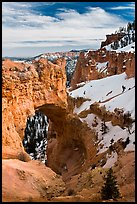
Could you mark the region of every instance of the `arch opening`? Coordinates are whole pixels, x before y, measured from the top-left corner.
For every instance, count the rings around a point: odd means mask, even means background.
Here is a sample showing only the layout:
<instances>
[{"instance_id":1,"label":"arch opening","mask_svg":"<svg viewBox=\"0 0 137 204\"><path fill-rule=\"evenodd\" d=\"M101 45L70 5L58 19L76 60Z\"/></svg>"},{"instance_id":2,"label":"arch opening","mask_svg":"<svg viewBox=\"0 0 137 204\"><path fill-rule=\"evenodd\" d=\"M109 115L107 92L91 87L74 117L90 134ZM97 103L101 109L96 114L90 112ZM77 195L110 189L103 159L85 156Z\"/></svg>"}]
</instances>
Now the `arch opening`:
<instances>
[{"instance_id":1,"label":"arch opening","mask_svg":"<svg viewBox=\"0 0 137 204\"><path fill-rule=\"evenodd\" d=\"M23 145L25 150L30 156L32 160L38 160L46 164L47 160L47 156L46 152L47 146L48 132L49 122L48 117L41 112L36 110L34 115L27 118L26 126L24 134Z\"/></svg>"}]
</instances>

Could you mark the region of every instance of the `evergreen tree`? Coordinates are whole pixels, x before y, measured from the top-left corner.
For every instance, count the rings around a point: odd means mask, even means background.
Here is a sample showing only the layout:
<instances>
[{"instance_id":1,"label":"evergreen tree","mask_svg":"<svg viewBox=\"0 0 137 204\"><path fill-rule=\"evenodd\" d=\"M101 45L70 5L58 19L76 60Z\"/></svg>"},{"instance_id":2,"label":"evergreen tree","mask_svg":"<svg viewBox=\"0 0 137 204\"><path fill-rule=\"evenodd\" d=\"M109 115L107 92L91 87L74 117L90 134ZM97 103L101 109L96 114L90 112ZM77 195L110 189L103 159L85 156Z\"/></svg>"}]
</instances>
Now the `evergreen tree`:
<instances>
[{"instance_id":1,"label":"evergreen tree","mask_svg":"<svg viewBox=\"0 0 137 204\"><path fill-rule=\"evenodd\" d=\"M127 29L128 33L132 28L132 24L129 22L128 21Z\"/></svg>"},{"instance_id":2,"label":"evergreen tree","mask_svg":"<svg viewBox=\"0 0 137 204\"><path fill-rule=\"evenodd\" d=\"M135 29L135 19L132 24L132 27L134 31Z\"/></svg>"},{"instance_id":3,"label":"evergreen tree","mask_svg":"<svg viewBox=\"0 0 137 204\"><path fill-rule=\"evenodd\" d=\"M119 33L123 33L121 32L124 31L124 27L119 27Z\"/></svg>"},{"instance_id":4,"label":"evergreen tree","mask_svg":"<svg viewBox=\"0 0 137 204\"><path fill-rule=\"evenodd\" d=\"M114 49L114 43L112 43L111 46L112 49Z\"/></svg>"},{"instance_id":5,"label":"evergreen tree","mask_svg":"<svg viewBox=\"0 0 137 204\"><path fill-rule=\"evenodd\" d=\"M132 42L135 42L135 33L133 31L132 36Z\"/></svg>"},{"instance_id":6,"label":"evergreen tree","mask_svg":"<svg viewBox=\"0 0 137 204\"><path fill-rule=\"evenodd\" d=\"M124 42L121 38L120 42L121 44L121 48L123 48Z\"/></svg>"},{"instance_id":7,"label":"evergreen tree","mask_svg":"<svg viewBox=\"0 0 137 204\"><path fill-rule=\"evenodd\" d=\"M125 114L124 112L123 118L124 120L123 124L128 126L132 124L133 120L132 119L131 114L128 110Z\"/></svg>"},{"instance_id":8,"label":"evergreen tree","mask_svg":"<svg viewBox=\"0 0 137 204\"><path fill-rule=\"evenodd\" d=\"M105 122L104 120L101 124L101 129L100 130L102 133L102 135L107 133L109 130L109 129L105 123Z\"/></svg>"},{"instance_id":9,"label":"evergreen tree","mask_svg":"<svg viewBox=\"0 0 137 204\"><path fill-rule=\"evenodd\" d=\"M101 195L102 199L107 199L105 200L111 199L115 199L120 197L119 189L118 188L116 178L113 174L113 171L111 167L107 172L106 176L104 176L104 181L105 181L104 185L101 190Z\"/></svg>"},{"instance_id":10,"label":"evergreen tree","mask_svg":"<svg viewBox=\"0 0 137 204\"><path fill-rule=\"evenodd\" d=\"M128 41L130 45L131 43L131 35L128 35Z\"/></svg>"}]
</instances>

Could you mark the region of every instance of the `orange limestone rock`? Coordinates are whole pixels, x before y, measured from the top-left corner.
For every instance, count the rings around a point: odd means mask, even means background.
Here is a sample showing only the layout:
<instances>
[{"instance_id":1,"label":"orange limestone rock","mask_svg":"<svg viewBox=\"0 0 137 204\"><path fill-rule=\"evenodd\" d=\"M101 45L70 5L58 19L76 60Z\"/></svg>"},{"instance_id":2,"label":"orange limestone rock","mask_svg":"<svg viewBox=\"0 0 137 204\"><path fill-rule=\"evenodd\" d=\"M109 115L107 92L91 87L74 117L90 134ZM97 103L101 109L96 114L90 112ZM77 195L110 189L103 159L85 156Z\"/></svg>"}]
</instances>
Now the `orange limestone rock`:
<instances>
[{"instance_id":1,"label":"orange limestone rock","mask_svg":"<svg viewBox=\"0 0 137 204\"><path fill-rule=\"evenodd\" d=\"M102 41L101 46L101 48L107 45L109 45L109 44L118 40L118 41L125 36L125 33L118 33L116 34L106 35L106 40L104 41Z\"/></svg>"},{"instance_id":2,"label":"orange limestone rock","mask_svg":"<svg viewBox=\"0 0 137 204\"><path fill-rule=\"evenodd\" d=\"M2 182L3 189L2 192L2 201L5 202L21 202L48 201L53 197L57 196L62 195L65 189L65 185L63 181L62 180L61 176L58 175L39 161L35 161L23 162L16 159L3 159L2 164L2 173L3 177Z\"/></svg>"},{"instance_id":3,"label":"orange limestone rock","mask_svg":"<svg viewBox=\"0 0 137 204\"><path fill-rule=\"evenodd\" d=\"M91 80L94 80L121 73L126 72L127 76L127 77L131 77L135 76L135 53L127 52L122 52L118 53L115 51L107 51L104 47L100 49L95 51L88 51L87 53L81 52L78 59L74 73L71 82L71 88L73 89L77 88L77 84L83 82Z\"/></svg>"},{"instance_id":4,"label":"orange limestone rock","mask_svg":"<svg viewBox=\"0 0 137 204\"><path fill-rule=\"evenodd\" d=\"M10 60L4 60L2 66L2 148L2 154L3 158L20 158L20 155L25 154L24 149L22 145L22 140L23 140L27 117L33 115L37 107L47 103L50 104L54 103L60 107L65 108L67 107L66 83L65 64L65 59L58 59L54 64L50 62L46 59L39 59L41 60L35 61L31 64L27 63L21 63L13 62Z\"/></svg>"}]
</instances>

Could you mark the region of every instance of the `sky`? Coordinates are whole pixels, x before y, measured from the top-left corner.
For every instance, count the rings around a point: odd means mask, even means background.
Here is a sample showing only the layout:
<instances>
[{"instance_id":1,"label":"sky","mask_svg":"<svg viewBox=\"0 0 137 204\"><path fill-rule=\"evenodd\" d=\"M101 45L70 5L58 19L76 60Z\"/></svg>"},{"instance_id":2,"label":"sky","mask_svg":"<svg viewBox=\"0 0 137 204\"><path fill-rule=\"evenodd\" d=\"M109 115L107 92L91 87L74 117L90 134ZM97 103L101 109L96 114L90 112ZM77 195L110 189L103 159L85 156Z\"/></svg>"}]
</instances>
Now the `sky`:
<instances>
[{"instance_id":1,"label":"sky","mask_svg":"<svg viewBox=\"0 0 137 204\"><path fill-rule=\"evenodd\" d=\"M44 53L49 52L68 51L74 49L98 49L102 41L106 39L106 34L110 34L115 32L120 27L126 26L128 22L132 22L135 18L135 2L2 2L2 56L19 57L32 57Z\"/></svg>"}]
</instances>

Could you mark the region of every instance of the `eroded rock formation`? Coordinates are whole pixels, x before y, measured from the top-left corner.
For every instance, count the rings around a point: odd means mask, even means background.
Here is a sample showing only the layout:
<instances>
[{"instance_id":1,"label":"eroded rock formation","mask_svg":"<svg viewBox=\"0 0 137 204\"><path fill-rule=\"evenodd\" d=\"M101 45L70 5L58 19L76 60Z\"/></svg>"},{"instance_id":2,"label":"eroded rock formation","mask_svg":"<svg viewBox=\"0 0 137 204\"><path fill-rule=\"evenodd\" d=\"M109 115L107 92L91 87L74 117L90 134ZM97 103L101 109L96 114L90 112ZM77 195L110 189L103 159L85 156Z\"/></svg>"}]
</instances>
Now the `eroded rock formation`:
<instances>
[{"instance_id":1,"label":"eroded rock formation","mask_svg":"<svg viewBox=\"0 0 137 204\"><path fill-rule=\"evenodd\" d=\"M49 62L45 59L41 59L33 62L33 64L22 63L18 63L7 60L3 61L2 74L2 135L2 139L3 177L3 201L36 201L40 200L44 198L44 200L49 199L55 194L54 196L62 194L63 190L59 191L61 190L64 184L61 178L57 183L56 173L46 167L42 164L38 165L36 161L34 161L31 163L29 155L25 152L22 144L27 117L33 115L37 107L46 104L54 104L61 109L66 109L67 105L66 84L65 63L65 59L58 59L54 64ZM20 189L24 186L21 194ZM11 180L11 185L9 185L8 178L10 182ZM31 183L27 183L26 180L30 182Z\"/></svg>"},{"instance_id":2,"label":"eroded rock formation","mask_svg":"<svg viewBox=\"0 0 137 204\"><path fill-rule=\"evenodd\" d=\"M127 52L123 52L117 53L114 51L108 51L104 48L103 48L95 51L90 51L87 53L81 52L79 56L75 71L72 78L71 83L72 90L76 88L76 84L90 80L94 80L106 77L111 75L118 74L125 72L129 78L135 76L135 53ZM106 63L104 66L104 68L102 64L102 69L99 69L98 67L98 63Z\"/></svg>"},{"instance_id":3,"label":"eroded rock formation","mask_svg":"<svg viewBox=\"0 0 137 204\"><path fill-rule=\"evenodd\" d=\"M2 139L2 155L3 159L8 159L13 159L11 163L16 166L16 159L23 161L21 164L25 169L24 165L30 165L23 162L27 161L31 162L28 154L24 150L22 143L27 117L33 114L35 110L40 110L50 119L53 125L52 130L54 129L56 133L56 137L49 140L47 153L48 159L48 166L52 168L56 172L62 175L65 181L69 179L74 175L81 172L89 166L92 160L91 155L96 155L96 148L94 144L94 134L91 130L87 128L87 125L82 123L78 117L69 112L67 99L66 86L65 61L62 59L58 59L54 64L44 59L39 59L41 60L35 61L31 64L23 63L16 63L9 60L3 61L3 70L2 74L3 80L2 85L3 99L3 109L2 116L3 120ZM6 194L8 190L6 186L6 170L3 176L3 188L6 188L3 199L6 200ZM17 196L18 201L26 198ZM4 160L4 164L9 164L8 161ZM17 200L11 196L9 199ZM4 169L9 167L4 165ZM15 175L15 180L18 179ZM26 195L28 200L28 194ZM33 179L35 180L35 175Z\"/></svg>"},{"instance_id":4,"label":"eroded rock formation","mask_svg":"<svg viewBox=\"0 0 137 204\"><path fill-rule=\"evenodd\" d=\"M65 83L66 85L65 64L65 60L61 59L58 59L55 64L49 62L45 59L41 59L38 61L36 61L32 64L19 63L13 62L9 60L3 61L2 74L2 119L2 128L3 126L2 132L3 136L2 140L3 150L3 158L7 157L8 151L11 157L11 155L14 150L18 150L18 152L23 151L21 140L23 139L24 135L24 130L26 125L26 121L28 116L32 115L37 107L46 103L51 104L53 103L65 109L67 105L67 99L66 90Z\"/></svg>"},{"instance_id":5,"label":"eroded rock formation","mask_svg":"<svg viewBox=\"0 0 137 204\"><path fill-rule=\"evenodd\" d=\"M113 42L118 41L126 35L125 33L118 33L114 34L106 35L106 40L104 41L102 41L101 46L101 48L112 43Z\"/></svg>"}]
</instances>

